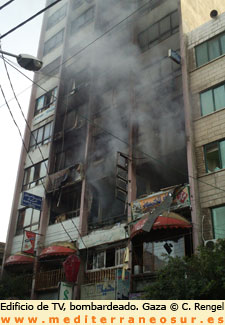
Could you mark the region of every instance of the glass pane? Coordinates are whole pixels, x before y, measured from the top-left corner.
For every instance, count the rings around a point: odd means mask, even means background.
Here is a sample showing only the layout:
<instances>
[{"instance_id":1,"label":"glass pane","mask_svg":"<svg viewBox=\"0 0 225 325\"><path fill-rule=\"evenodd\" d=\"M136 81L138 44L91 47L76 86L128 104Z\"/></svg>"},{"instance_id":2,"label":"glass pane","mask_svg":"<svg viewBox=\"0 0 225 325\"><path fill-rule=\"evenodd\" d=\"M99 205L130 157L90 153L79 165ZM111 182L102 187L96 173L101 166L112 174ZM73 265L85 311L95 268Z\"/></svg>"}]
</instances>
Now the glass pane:
<instances>
[{"instance_id":1,"label":"glass pane","mask_svg":"<svg viewBox=\"0 0 225 325\"><path fill-rule=\"evenodd\" d=\"M105 256L104 252L101 252L97 254L97 268L101 268L104 267L104 254Z\"/></svg>"},{"instance_id":2,"label":"glass pane","mask_svg":"<svg viewBox=\"0 0 225 325\"><path fill-rule=\"evenodd\" d=\"M32 219L32 224L35 224L39 222L40 212L39 210L35 210L34 208Z\"/></svg>"},{"instance_id":3,"label":"glass pane","mask_svg":"<svg viewBox=\"0 0 225 325\"><path fill-rule=\"evenodd\" d=\"M40 163L36 165L35 164L34 171L34 180L35 180L39 179L40 175L40 167L41 163Z\"/></svg>"},{"instance_id":4,"label":"glass pane","mask_svg":"<svg viewBox=\"0 0 225 325\"><path fill-rule=\"evenodd\" d=\"M212 90L210 90L200 94L201 106L202 116L204 116L208 114L213 112L214 111L213 96Z\"/></svg>"},{"instance_id":5,"label":"glass pane","mask_svg":"<svg viewBox=\"0 0 225 325\"><path fill-rule=\"evenodd\" d=\"M47 173L47 169L46 169L48 162L49 161L44 161L41 163L40 170L40 177L39 175L40 178L45 177Z\"/></svg>"},{"instance_id":6,"label":"glass pane","mask_svg":"<svg viewBox=\"0 0 225 325\"><path fill-rule=\"evenodd\" d=\"M170 16L167 17L163 19L159 22L160 30L160 35L162 35L169 31L170 31Z\"/></svg>"},{"instance_id":7,"label":"glass pane","mask_svg":"<svg viewBox=\"0 0 225 325\"><path fill-rule=\"evenodd\" d=\"M51 133L51 129L52 123L48 123L50 124L45 125L44 130L44 140L48 139L49 137L50 139Z\"/></svg>"},{"instance_id":8,"label":"glass pane","mask_svg":"<svg viewBox=\"0 0 225 325\"><path fill-rule=\"evenodd\" d=\"M146 31L141 33L140 33L138 37L138 42L141 49L143 49L147 46L148 42L148 38L147 37L148 35Z\"/></svg>"},{"instance_id":9,"label":"glass pane","mask_svg":"<svg viewBox=\"0 0 225 325\"><path fill-rule=\"evenodd\" d=\"M30 148L34 146L35 146L36 142L37 132L37 130L36 130L31 133L30 142L30 147L29 145Z\"/></svg>"},{"instance_id":10,"label":"glass pane","mask_svg":"<svg viewBox=\"0 0 225 325\"><path fill-rule=\"evenodd\" d=\"M44 106L44 102L45 96L44 95L42 96L41 97L37 99L36 104L36 109L37 111L43 108Z\"/></svg>"},{"instance_id":11,"label":"glass pane","mask_svg":"<svg viewBox=\"0 0 225 325\"><path fill-rule=\"evenodd\" d=\"M213 219L213 221L214 235L216 239L219 238L225 238L225 206L221 206L223 207L220 207L212 209Z\"/></svg>"},{"instance_id":12,"label":"glass pane","mask_svg":"<svg viewBox=\"0 0 225 325\"><path fill-rule=\"evenodd\" d=\"M25 216L24 223L24 227L30 225L31 223L32 212L32 208L29 208L25 210Z\"/></svg>"},{"instance_id":13,"label":"glass pane","mask_svg":"<svg viewBox=\"0 0 225 325\"><path fill-rule=\"evenodd\" d=\"M219 155L218 142L211 144L205 146L206 150L205 152L206 154L206 166L207 172L212 172L220 169L220 159Z\"/></svg>"},{"instance_id":14,"label":"glass pane","mask_svg":"<svg viewBox=\"0 0 225 325\"><path fill-rule=\"evenodd\" d=\"M214 89L215 106L216 111L217 110L225 107L225 90L224 85L221 86Z\"/></svg>"},{"instance_id":15,"label":"glass pane","mask_svg":"<svg viewBox=\"0 0 225 325\"><path fill-rule=\"evenodd\" d=\"M196 47L196 63L197 67L198 67L208 62L209 60L207 50L207 42L204 43Z\"/></svg>"},{"instance_id":16,"label":"glass pane","mask_svg":"<svg viewBox=\"0 0 225 325\"><path fill-rule=\"evenodd\" d=\"M221 47L222 51L221 55L224 54L225 54L225 34L221 36L220 39Z\"/></svg>"},{"instance_id":17,"label":"glass pane","mask_svg":"<svg viewBox=\"0 0 225 325\"><path fill-rule=\"evenodd\" d=\"M225 141L221 141L220 144L220 150L221 164L221 168L225 168Z\"/></svg>"},{"instance_id":18,"label":"glass pane","mask_svg":"<svg viewBox=\"0 0 225 325\"><path fill-rule=\"evenodd\" d=\"M212 60L218 57L219 56L220 56L219 39L220 38L216 38L208 42L209 54L209 60Z\"/></svg>"},{"instance_id":19,"label":"glass pane","mask_svg":"<svg viewBox=\"0 0 225 325\"><path fill-rule=\"evenodd\" d=\"M173 29L179 26L179 18L178 11L174 12L171 16L171 20L172 26Z\"/></svg>"},{"instance_id":20,"label":"glass pane","mask_svg":"<svg viewBox=\"0 0 225 325\"><path fill-rule=\"evenodd\" d=\"M42 142L43 138L43 127L39 129L38 128L37 142L37 144L40 144Z\"/></svg>"},{"instance_id":21,"label":"glass pane","mask_svg":"<svg viewBox=\"0 0 225 325\"><path fill-rule=\"evenodd\" d=\"M149 28L147 32L148 34L148 42L151 43L156 40L159 36L159 27L158 23L154 25Z\"/></svg>"}]
</instances>

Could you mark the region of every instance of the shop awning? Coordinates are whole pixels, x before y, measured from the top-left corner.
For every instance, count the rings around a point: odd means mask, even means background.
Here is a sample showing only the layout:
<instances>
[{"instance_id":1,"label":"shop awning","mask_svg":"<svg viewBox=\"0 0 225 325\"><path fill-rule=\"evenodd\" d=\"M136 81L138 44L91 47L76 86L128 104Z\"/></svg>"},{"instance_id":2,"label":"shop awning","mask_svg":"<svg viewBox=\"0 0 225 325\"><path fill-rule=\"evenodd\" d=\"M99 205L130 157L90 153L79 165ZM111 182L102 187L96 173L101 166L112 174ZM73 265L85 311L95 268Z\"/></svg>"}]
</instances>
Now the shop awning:
<instances>
[{"instance_id":1,"label":"shop awning","mask_svg":"<svg viewBox=\"0 0 225 325\"><path fill-rule=\"evenodd\" d=\"M182 229L187 228L191 228L192 226L188 220L176 213L170 212L164 212L162 215L158 216L153 224L151 231L152 230L169 229L180 228ZM133 227L131 231L130 237L132 238L137 235L141 233L146 233L143 229L143 227L146 222L150 216L150 214L147 214L147 215L139 220Z\"/></svg>"},{"instance_id":2,"label":"shop awning","mask_svg":"<svg viewBox=\"0 0 225 325\"><path fill-rule=\"evenodd\" d=\"M53 256L68 256L75 253L77 249L69 247L65 246L63 246L53 245L46 248L41 252L40 257L41 258L43 258Z\"/></svg>"},{"instance_id":3,"label":"shop awning","mask_svg":"<svg viewBox=\"0 0 225 325\"><path fill-rule=\"evenodd\" d=\"M32 264L34 262L34 258L35 257L21 254L16 254L14 255L10 255L12 256L8 257L5 263L5 265L24 264Z\"/></svg>"}]
</instances>

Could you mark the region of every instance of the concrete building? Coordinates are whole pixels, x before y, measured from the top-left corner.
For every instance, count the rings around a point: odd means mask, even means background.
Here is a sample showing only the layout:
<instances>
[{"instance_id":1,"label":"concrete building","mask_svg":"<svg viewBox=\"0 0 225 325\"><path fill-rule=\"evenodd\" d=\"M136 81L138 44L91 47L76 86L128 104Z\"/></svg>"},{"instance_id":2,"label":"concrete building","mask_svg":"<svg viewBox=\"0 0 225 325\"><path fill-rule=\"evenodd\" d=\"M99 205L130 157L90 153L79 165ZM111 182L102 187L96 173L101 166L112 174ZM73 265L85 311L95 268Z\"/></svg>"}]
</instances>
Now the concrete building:
<instances>
[{"instance_id":1,"label":"concrete building","mask_svg":"<svg viewBox=\"0 0 225 325\"><path fill-rule=\"evenodd\" d=\"M212 130L215 138L208 138L209 129L204 136L204 121L222 113L223 109L204 117L197 116L200 92L222 81L221 58L208 64L199 56L201 68L195 68L194 50L196 46L222 30L223 6L220 1L134 0L63 0L45 12L38 55L45 62L41 73L36 73L27 120L30 126L25 132L25 143L28 150L22 149L20 164L8 233L4 263L6 272L14 274L22 264L26 277L33 277L31 292L34 299L58 299L58 282L66 281L62 263L69 254L77 253L81 261L78 279L73 294L74 299L136 299L148 282L153 281L155 272L166 263L166 255L179 256L190 255L201 241L202 209L222 204L222 197L210 205L207 196L217 191L198 181L200 177L214 177L208 181L214 183L222 171L208 175L201 174L201 154L203 146L210 160L206 167L210 170L214 154L205 145L216 142L218 149L221 144L223 129L218 125L219 132ZM168 49L173 49L178 61L181 53L181 64L168 58ZM213 73L211 80L206 74L217 66L218 80ZM213 215L222 212L221 208L212 212L215 223L222 218ZM218 10L218 17L210 19L210 12L214 9ZM27 254L32 248L33 241L35 251L32 256ZM41 197L43 206L34 205ZM209 224L209 218L204 217L204 223ZM215 123L210 120L209 125L213 128ZM191 101L192 93L197 102Z\"/></svg>"}]
</instances>

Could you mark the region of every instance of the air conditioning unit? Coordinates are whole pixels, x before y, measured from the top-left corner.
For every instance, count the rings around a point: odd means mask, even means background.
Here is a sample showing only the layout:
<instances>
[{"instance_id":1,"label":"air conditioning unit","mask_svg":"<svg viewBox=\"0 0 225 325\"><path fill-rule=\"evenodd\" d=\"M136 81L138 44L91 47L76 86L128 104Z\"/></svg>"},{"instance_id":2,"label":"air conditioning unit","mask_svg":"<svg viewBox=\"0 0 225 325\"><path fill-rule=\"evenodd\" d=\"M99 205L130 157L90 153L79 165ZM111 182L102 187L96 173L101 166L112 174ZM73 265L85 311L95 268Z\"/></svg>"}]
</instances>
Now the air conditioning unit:
<instances>
[{"instance_id":1,"label":"air conditioning unit","mask_svg":"<svg viewBox=\"0 0 225 325\"><path fill-rule=\"evenodd\" d=\"M204 246L211 249L214 249L215 245L217 241L217 239L212 239L204 241Z\"/></svg>"}]
</instances>

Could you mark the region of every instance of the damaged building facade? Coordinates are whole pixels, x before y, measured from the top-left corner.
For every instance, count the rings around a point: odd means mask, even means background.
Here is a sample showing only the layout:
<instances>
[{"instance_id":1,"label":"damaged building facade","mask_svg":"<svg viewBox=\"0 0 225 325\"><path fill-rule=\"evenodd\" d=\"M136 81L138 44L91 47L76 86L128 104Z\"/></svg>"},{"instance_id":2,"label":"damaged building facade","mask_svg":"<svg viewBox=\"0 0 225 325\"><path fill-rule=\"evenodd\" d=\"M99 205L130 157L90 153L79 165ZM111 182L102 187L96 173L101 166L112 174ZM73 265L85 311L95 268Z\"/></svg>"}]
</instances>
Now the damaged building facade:
<instances>
[{"instance_id":1,"label":"damaged building facade","mask_svg":"<svg viewBox=\"0 0 225 325\"><path fill-rule=\"evenodd\" d=\"M207 105L202 109L212 115L205 117L193 116L200 106L197 98L201 92L201 103L207 102L209 94L202 95L209 86L197 82L200 73L205 82L209 82L207 76L207 62L200 50L195 49L205 36L205 42L216 34L204 36L205 26L218 25L215 19L209 17L213 8L218 10L218 19L224 22L220 27L221 31L225 30L225 19L221 19L224 6L217 1L141 0L62 0L45 12L43 21L38 54L45 64L40 73L36 73L28 115L29 128L25 131L25 142L27 149L22 151L5 252L4 271L13 275L23 270L24 277L30 280L30 294L33 299L59 299L58 284L66 282L63 264L69 255L79 258L79 274L72 295L73 299L135 299L139 297L147 284L154 280L155 272L165 264L168 256L190 256L201 241L202 209L208 209L203 218L207 228L211 221L210 210L212 205L203 193L198 177L212 177L200 171L202 147L208 160L207 171L218 166L212 161L223 146L223 133L212 139L203 139L198 125L214 116ZM222 73L216 82L212 77L212 93L223 91L213 84L222 83ZM219 224L222 213L221 207L211 213ZM167 56L169 48L176 57L176 63ZM207 239L216 238L211 230L207 230ZM192 92L196 102L191 102ZM221 200L214 205L222 205Z\"/></svg>"}]
</instances>

